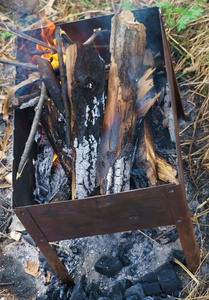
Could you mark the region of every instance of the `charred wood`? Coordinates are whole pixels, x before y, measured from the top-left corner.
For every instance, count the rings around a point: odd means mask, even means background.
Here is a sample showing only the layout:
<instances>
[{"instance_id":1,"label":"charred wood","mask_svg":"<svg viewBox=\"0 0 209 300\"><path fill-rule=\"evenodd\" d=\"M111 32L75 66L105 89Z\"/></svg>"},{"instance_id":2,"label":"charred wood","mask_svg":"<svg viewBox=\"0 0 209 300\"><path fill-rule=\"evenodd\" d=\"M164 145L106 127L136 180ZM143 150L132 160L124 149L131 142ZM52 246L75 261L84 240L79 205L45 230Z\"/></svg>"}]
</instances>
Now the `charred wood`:
<instances>
[{"instance_id":1,"label":"charred wood","mask_svg":"<svg viewBox=\"0 0 209 300\"><path fill-rule=\"evenodd\" d=\"M15 109L24 109L30 107L36 106L40 97L40 91L36 91L38 92L34 92L28 95L24 95L20 96L17 98L15 98L12 104L12 107Z\"/></svg>"},{"instance_id":2,"label":"charred wood","mask_svg":"<svg viewBox=\"0 0 209 300\"><path fill-rule=\"evenodd\" d=\"M104 95L105 67L103 61L95 51L94 48L87 45L75 44L68 47L66 53L66 62L68 86L68 94L70 103L71 119L71 132L72 154L72 199L81 198L95 194L98 184L96 177L97 156L99 140L100 140L100 129L102 124L104 111Z\"/></svg>"},{"instance_id":3,"label":"charred wood","mask_svg":"<svg viewBox=\"0 0 209 300\"><path fill-rule=\"evenodd\" d=\"M145 52L146 40L146 33L144 25L134 21L134 15L130 12L123 12L119 15L115 15L112 19L110 44L111 60L109 75L108 92L104 120L103 124L101 142L99 150L99 154L97 174L101 189L101 193L105 194L113 192L120 192L129 189L129 185L132 161L135 147L134 131L136 122L135 105L137 98L137 83L136 79L143 75L143 64Z\"/></svg>"},{"instance_id":4,"label":"charred wood","mask_svg":"<svg viewBox=\"0 0 209 300\"><path fill-rule=\"evenodd\" d=\"M59 115L57 110L55 106L49 100L45 100L44 103L41 116L41 123L44 129L44 131L54 151L57 155L59 161L66 175L70 180L71 178L71 173L72 161L65 148L64 139L63 140L64 132L64 122L62 125L59 121Z\"/></svg>"},{"instance_id":5,"label":"charred wood","mask_svg":"<svg viewBox=\"0 0 209 300\"><path fill-rule=\"evenodd\" d=\"M60 75L61 83L62 97L64 105L65 112L66 128L66 143L68 150L70 147L70 106L68 96L67 83L66 74L66 70L63 59L62 44L62 42L60 34L60 27L57 27L55 31L55 36L57 44L58 61L59 63Z\"/></svg>"},{"instance_id":6,"label":"charred wood","mask_svg":"<svg viewBox=\"0 0 209 300\"><path fill-rule=\"evenodd\" d=\"M58 110L64 115L65 115L65 111L63 102L62 97L62 91L61 86L59 82L49 61L40 57L36 57L37 63L38 65L38 69L45 84L48 92L51 98L54 102Z\"/></svg>"}]
</instances>

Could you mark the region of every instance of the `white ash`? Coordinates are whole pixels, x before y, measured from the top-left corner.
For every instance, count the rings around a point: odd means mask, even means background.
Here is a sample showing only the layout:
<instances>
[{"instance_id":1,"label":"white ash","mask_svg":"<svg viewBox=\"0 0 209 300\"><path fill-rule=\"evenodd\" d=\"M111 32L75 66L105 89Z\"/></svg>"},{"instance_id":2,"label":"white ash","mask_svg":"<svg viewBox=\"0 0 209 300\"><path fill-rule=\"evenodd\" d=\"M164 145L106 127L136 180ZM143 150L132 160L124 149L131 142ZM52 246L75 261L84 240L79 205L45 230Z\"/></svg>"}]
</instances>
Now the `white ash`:
<instances>
[{"instance_id":1,"label":"white ash","mask_svg":"<svg viewBox=\"0 0 209 300\"><path fill-rule=\"evenodd\" d=\"M163 125L168 127L169 132L171 141L174 142L175 142L175 130L174 123L173 110L171 104L169 89L168 84L166 84L166 91L164 99L164 112Z\"/></svg>"},{"instance_id":2,"label":"white ash","mask_svg":"<svg viewBox=\"0 0 209 300\"><path fill-rule=\"evenodd\" d=\"M64 171L59 162L56 162L56 166L53 165L53 157L54 153L52 147L48 145L44 145L42 150L37 156L35 163L35 189L34 193L35 199L38 203L49 203L58 192L62 188L67 184L67 178Z\"/></svg>"},{"instance_id":3,"label":"white ash","mask_svg":"<svg viewBox=\"0 0 209 300\"><path fill-rule=\"evenodd\" d=\"M124 158L121 158L117 159L113 166L113 167L110 168L107 175L107 188L106 193L107 195L113 193L121 193L119 192L130 190L130 180L131 166L130 161L123 157ZM113 171L114 169L114 173Z\"/></svg>"},{"instance_id":4,"label":"white ash","mask_svg":"<svg viewBox=\"0 0 209 300\"><path fill-rule=\"evenodd\" d=\"M79 198L81 199L86 197L87 195L92 193L96 186L96 164L97 158L98 144L96 140L93 135L89 135L88 141L84 136L82 141L78 146L78 142L77 137L74 142L74 146L76 150L76 160L75 164L76 176L76 189L75 198Z\"/></svg>"}]
</instances>

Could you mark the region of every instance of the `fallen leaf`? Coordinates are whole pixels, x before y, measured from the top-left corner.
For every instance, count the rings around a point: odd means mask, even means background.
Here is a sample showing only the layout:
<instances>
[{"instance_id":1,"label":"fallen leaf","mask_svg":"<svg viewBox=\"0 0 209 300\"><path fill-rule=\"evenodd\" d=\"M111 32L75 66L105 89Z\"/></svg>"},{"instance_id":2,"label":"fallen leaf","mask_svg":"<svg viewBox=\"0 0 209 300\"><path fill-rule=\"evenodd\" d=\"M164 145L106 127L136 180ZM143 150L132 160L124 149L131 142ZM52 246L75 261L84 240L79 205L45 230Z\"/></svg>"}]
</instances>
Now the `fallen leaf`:
<instances>
[{"instance_id":1,"label":"fallen leaf","mask_svg":"<svg viewBox=\"0 0 209 300\"><path fill-rule=\"evenodd\" d=\"M27 260L27 266L28 267L24 268L25 273L26 273L37 278L38 276L39 278L39 269L40 265L34 262Z\"/></svg>"}]
</instances>

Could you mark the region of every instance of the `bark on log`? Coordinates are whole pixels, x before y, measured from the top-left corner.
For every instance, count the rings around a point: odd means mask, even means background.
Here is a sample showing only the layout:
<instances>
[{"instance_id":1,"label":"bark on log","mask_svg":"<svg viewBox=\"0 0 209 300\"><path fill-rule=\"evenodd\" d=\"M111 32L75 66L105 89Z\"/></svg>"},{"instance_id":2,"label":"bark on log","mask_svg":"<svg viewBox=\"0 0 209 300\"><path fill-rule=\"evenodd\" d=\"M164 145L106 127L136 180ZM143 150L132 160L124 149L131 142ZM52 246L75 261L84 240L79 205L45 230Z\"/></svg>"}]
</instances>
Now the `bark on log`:
<instances>
[{"instance_id":1,"label":"bark on log","mask_svg":"<svg viewBox=\"0 0 209 300\"><path fill-rule=\"evenodd\" d=\"M71 115L71 131L72 153L72 199L84 198L95 194L95 190L98 186L96 175L97 158L98 146L100 138L100 130L103 119L104 109L104 93L105 71L104 63L100 56L96 53L93 47L86 45L75 44L68 47L66 53L66 63L68 86L68 94L70 103Z\"/></svg>"},{"instance_id":2,"label":"bark on log","mask_svg":"<svg viewBox=\"0 0 209 300\"><path fill-rule=\"evenodd\" d=\"M111 62L109 75L108 92L106 107L102 132L101 144L99 149L99 153L97 175L100 185L102 194L115 193L129 189L130 170L135 146L134 132L136 120L135 107L137 96L137 81L142 76L144 71L143 64L145 52L146 40L146 34L144 25L134 21L134 15L130 12L123 12L119 15L115 15L112 19L110 46L111 58Z\"/></svg>"}]
</instances>

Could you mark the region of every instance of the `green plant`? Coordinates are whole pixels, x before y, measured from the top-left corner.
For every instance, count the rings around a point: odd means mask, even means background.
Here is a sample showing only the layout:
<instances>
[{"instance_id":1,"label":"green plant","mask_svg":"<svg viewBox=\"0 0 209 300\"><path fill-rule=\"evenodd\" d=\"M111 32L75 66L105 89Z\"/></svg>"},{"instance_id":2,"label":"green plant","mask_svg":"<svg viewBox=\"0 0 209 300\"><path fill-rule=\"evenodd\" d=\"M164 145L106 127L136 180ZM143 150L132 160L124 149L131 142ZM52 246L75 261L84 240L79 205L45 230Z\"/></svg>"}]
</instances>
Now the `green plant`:
<instances>
[{"instance_id":1,"label":"green plant","mask_svg":"<svg viewBox=\"0 0 209 300\"><path fill-rule=\"evenodd\" d=\"M204 11L204 9L197 4L191 5L193 6L189 8L189 6L185 3L182 4L182 7L174 7L174 5L167 1L165 1L157 3L157 7L158 7L162 10L163 14L167 19L168 24L172 27L176 27L178 32L186 28L189 23L195 20L199 17L201 17ZM179 16L176 22L174 16L176 14L180 15ZM203 3L204 3L204 0L196 0L196 2Z\"/></svg>"},{"instance_id":2,"label":"green plant","mask_svg":"<svg viewBox=\"0 0 209 300\"><path fill-rule=\"evenodd\" d=\"M12 36L13 36L15 35L9 32L4 32L0 34L0 39L6 40L8 38Z\"/></svg>"},{"instance_id":3,"label":"green plant","mask_svg":"<svg viewBox=\"0 0 209 300\"><path fill-rule=\"evenodd\" d=\"M125 2L121 2L121 5L122 9L126 9L131 11L136 10L136 8L132 6L133 5L129 2L123 1Z\"/></svg>"}]
</instances>

